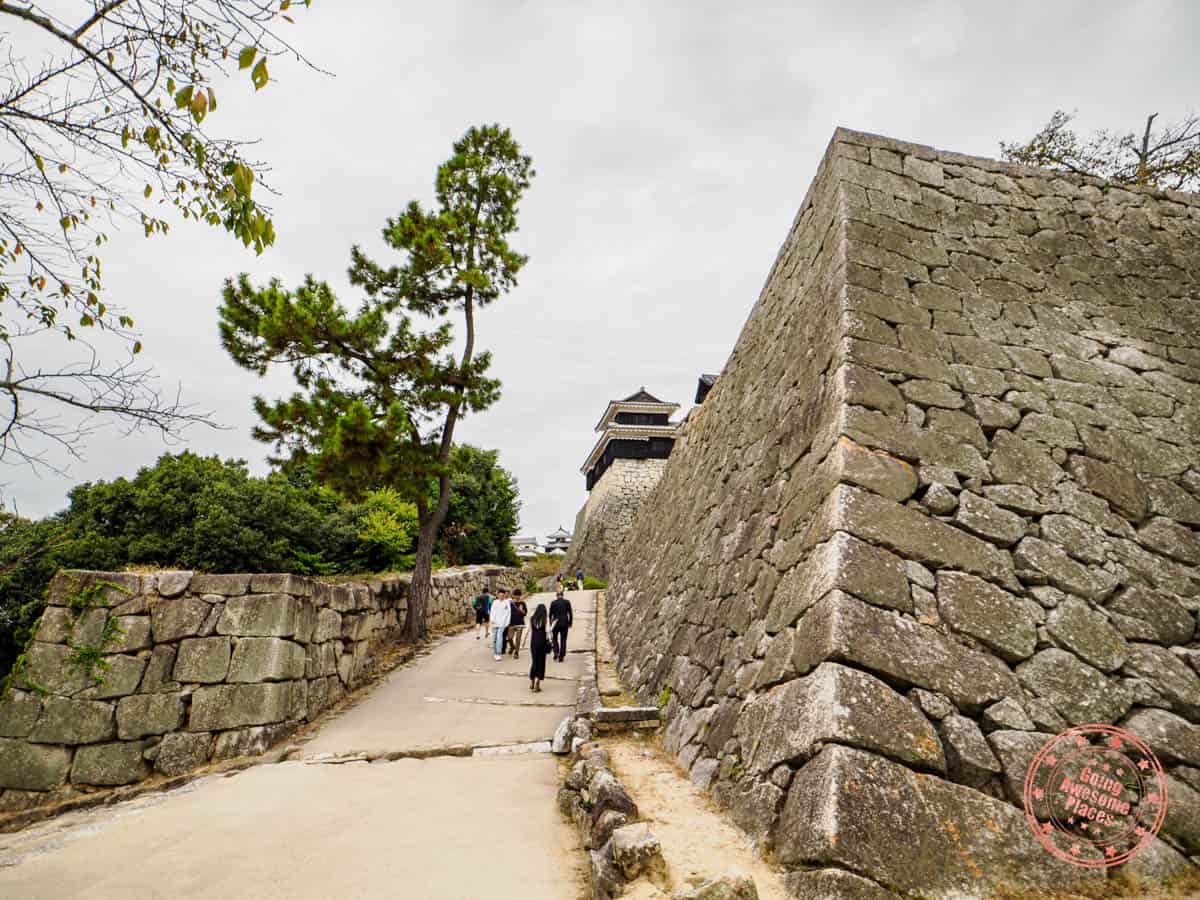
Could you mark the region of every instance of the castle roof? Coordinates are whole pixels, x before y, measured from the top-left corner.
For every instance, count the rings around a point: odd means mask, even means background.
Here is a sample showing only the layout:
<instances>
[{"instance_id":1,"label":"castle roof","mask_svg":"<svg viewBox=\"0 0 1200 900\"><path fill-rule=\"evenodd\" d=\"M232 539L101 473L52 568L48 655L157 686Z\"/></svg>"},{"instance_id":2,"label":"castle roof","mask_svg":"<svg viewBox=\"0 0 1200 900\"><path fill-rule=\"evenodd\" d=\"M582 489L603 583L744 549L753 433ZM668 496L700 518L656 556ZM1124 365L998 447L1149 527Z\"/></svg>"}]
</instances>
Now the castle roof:
<instances>
[{"instance_id":1,"label":"castle roof","mask_svg":"<svg viewBox=\"0 0 1200 900\"><path fill-rule=\"evenodd\" d=\"M580 471L586 475L601 457L610 442L614 440L649 440L656 437L673 438L677 436L678 425L674 423L666 425L629 425L612 422L607 426L589 454ZM677 409L679 405L672 405L673 409Z\"/></svg>"},{"instance_id":2,"label":"castle roof","mask_svg":"<svg viewBox=\"0 0 1200 900\"><path fill-rule=\"evenodd\" d=\"M679 404L661 401L645 390L644 385L636 392L621 400L610 401L603 415L595 427L595 431L600 432L610 425L617 414L623 412L661 414L671 415L680 408Z\"/></svg>"},{"instance_id":3,"label":"castle roof","mask_svg":"<svg viewBox=\"0 0 1200 900\"><path fill-rule=\"evenodd\" d=\"M618 402L659 403L664 403L646 391L643 385L638 391Z\"/></svg>"}]
</instances>

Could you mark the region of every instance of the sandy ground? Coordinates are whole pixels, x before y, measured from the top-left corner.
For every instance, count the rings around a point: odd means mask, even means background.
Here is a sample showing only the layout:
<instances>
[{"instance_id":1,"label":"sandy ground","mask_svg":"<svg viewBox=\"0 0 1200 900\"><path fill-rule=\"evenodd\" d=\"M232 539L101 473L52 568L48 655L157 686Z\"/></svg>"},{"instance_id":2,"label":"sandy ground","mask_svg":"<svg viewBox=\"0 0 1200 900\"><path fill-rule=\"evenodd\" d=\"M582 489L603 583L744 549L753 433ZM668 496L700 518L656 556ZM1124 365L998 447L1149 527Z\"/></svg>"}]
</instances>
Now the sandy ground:
<instances>
[{"instance_id":1,"label":"sandy ground","mask_svg":"<svg viewBox=\"0 0 1200 900\"><path fill-rule=\"evenodd\" d=\"M744 874L754 878L760 900L789 900L780 872L759 858L748 838L716 808L706 794L694 785L661 748L655 738L629 736L604 741L603 745L611 755L614 772L637 804L641 818L648 822L661 843L672 890L699 884L718 876ZM660 900L671 895L644 881L639 881L624 896L633 900Z\"/></svg>"},{"instance_id":2,"label":"sandy ground","mask_svg":"<svg viewBox=\"0 0 1200 900\"><path fill-rule=\"evenodd\" d=\"M0 838L0 898L179 898L188 897L321 898L392 897L437 900L580 900L583 888L583 855L574 829L563 820L554 801L560 780L558 761L547 753L336 763L317 761L359 753L402 753L455 745L481 746L547 739L574 703L577 679L584 669L580 654L569 654L566 663L547 662L550 678L539 695L528 692L528 656L497 662L469 632L439 640L425 657L391 675L357 704L323 723L303 748L304 759L256 766L238 773L202 777L180 789L65 815ZM570 646L591 646L592 594L572 594L577 623Z\"/></svg>"}]
</instances>

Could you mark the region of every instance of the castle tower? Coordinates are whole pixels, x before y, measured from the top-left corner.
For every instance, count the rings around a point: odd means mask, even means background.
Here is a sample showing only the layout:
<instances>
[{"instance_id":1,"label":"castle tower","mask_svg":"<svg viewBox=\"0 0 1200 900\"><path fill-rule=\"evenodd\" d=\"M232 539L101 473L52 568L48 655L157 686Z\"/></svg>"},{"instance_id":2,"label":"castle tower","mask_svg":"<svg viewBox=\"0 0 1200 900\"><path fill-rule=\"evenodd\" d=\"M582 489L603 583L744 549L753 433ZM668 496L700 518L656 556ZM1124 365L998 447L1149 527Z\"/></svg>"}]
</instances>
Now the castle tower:
<instances>
[{"instance_id":1,"label":"castle tower","mask_svg":"<svg viewBox=\"0 0 1200 900\"><path fill-rule=\"evenodd\" d=\"M661 401L642 388L622 400L611 401L594 429L601 434L581 468L590 495L576 518L574 534L566 561L566 570L571 571L580 566L589 574L607 579L610 564L643 499L658 482L675 442L678 426L669 419L679 408L678 404Z\"/></svg>"}]
</instances>

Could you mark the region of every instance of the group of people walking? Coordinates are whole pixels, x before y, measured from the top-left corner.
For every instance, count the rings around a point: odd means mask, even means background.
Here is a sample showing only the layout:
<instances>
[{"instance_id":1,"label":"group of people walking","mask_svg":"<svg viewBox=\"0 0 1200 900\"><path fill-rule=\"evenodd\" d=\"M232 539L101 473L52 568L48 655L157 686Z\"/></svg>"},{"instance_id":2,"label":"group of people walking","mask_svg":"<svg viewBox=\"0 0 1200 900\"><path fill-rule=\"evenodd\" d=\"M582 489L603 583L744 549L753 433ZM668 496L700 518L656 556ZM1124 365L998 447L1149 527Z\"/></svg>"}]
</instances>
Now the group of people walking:
<instances>
[{"instance_id":1,"label":"group of people walking","mask_svg":"<svg viewBox=\"0 0 1200 900\"><path fill-rule=\"evenodd\" d=\"M523 644L528 608L519 588L511 592L501 587L494 596L486 587L471 603L475 613L476 639L490 638L494 661L500 661L506 653L517 659ZM551 654L560 662L565 660L568 633L573 624L573 609L560 586L548 610L545 604L538 604L529 620L531 665L530 672L530 690L536 692L541 691L541 683L545 676L546 657ZM548 626L551 634L547 635Z\"/></svg>"}]
</instances>

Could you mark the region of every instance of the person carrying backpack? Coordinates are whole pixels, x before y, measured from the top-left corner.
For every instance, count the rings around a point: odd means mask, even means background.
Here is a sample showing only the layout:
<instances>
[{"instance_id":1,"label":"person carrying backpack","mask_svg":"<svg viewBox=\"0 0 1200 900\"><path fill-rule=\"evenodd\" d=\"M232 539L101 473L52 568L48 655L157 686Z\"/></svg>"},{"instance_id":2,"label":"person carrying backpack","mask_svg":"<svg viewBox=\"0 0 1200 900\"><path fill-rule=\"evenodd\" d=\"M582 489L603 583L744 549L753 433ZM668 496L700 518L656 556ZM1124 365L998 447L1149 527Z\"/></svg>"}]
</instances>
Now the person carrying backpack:
<instances>
[{"instance_id":1,"label":"person carrying backpack","mask_svg":"<svg viewBox=\"0 0 1200 900\"><path fill-rule=\"evenodd\" d=\"M475 597L472 605L475 613L476 639L487 636L490 610L492 598L488 588L484 587L482 591Z\"/></svg>"}]
</instances>

